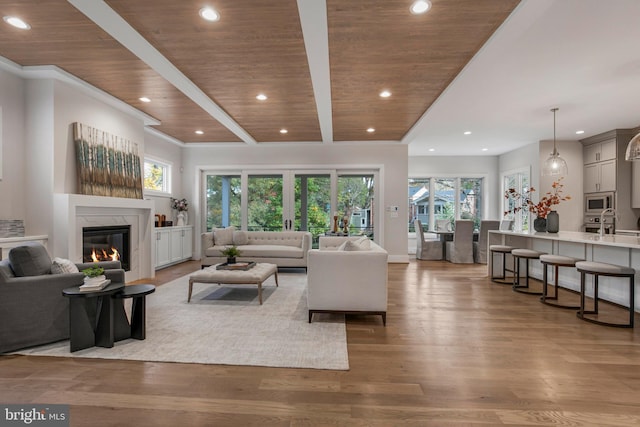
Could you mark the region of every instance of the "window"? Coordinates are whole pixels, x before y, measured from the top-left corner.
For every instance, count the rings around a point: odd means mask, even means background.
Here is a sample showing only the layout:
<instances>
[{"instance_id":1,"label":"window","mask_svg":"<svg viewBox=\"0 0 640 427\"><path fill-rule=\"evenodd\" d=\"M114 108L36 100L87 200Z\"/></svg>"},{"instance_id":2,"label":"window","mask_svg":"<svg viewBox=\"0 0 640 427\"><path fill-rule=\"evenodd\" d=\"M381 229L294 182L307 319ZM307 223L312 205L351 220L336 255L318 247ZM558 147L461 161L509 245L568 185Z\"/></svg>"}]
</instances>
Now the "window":
<instances>
[{"instance_id":1,"label":"window","mask_svg":"<svg viewBox=\"0 0 640 427\"><path fill-rule=\"evenodd\" d=\"M415 219L420 219L424 227L433 230L445 223L453 225L456 219L470 219L474 221L474 226L478 230L484 211L484 178L480 177L438 178L410 178L408 182L409 196L409 232L414 231L413 223Z\"/></svg>"},{"instance_id":2,"label":"window","mask_svg":"<svg viewBox=\"0 0 640 427\"><path fill-rule=\"evenodd\" d=\"M144 163L144 188L146 193L161 193L169 195L171 194L171 184L170 180L171 172L171 166L169 163L154 159L149 158L145 158Z\"/></svg>"},{"instance_id":3,"label":"window","mask_svg":"<svg viewBox=\"0 0 640 427\"><path fill-rule=\"evenodd\" d=\"M529 172L525 170L506 172L502 177L503 193L509 189L513 188L517 192L521 194L525 193L529 188ZM514 220L513 230L518 230L525 231L529 230L529 212L526 208L514 213L508 213L504 218ZM510 212L516 207L513 200L503 197L502 212Z\"/></svg>"}]
</instances>

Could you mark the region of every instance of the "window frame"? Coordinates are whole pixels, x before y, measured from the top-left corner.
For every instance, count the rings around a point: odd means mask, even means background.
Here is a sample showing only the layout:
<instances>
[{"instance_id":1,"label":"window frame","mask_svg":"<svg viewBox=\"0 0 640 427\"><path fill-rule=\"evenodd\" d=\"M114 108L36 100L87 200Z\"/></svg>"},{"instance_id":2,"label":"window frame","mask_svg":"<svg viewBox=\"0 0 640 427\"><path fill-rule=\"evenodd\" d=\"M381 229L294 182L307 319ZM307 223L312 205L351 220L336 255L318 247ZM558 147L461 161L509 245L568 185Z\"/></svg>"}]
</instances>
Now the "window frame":
<instances>
[{"instance_id":1,"label":"window frame","mask_svg":"<svg viewBox=\"0 0 640 427\"><path fill-rule=\"evenodd\" d=\"M155 157L145 155L143 161L143 195L168 197L172 197L172 178L173 164L172 162ZM162 190L149 189L144 186L144 181L146 166L147 163L152 163L163 168L163 177L164 189Z\"/></svg>"}]
</instances>

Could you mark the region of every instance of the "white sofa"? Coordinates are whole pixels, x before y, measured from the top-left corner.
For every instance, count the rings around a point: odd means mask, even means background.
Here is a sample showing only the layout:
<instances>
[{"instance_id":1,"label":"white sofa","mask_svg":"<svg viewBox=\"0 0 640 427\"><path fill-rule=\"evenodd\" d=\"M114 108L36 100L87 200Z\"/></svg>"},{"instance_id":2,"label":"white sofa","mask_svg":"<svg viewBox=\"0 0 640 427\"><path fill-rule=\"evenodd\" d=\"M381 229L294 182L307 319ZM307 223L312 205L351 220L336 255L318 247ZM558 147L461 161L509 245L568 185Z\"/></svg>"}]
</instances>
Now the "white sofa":
<instances>
[{"instance_id":1,"label":"white sofa","mask_svg":"<svg viewBox=\"0 0 640 427\"><path fill-rule=\"evenodd\" d=\"M231 226L224 229L217 229L201 234L201 260L203 268L212 265L226 262L226 257L220 253L228 246L235 245L241 252L241 256L235 257L238 262L251 261L276 264L280 267L307 267L308 252L311 247L312 236L310 232L299 231L264 232L260 231L240 231Z\"/></svg>"},{"instance_id":2,"label":"white sofa","mask_svg":"<svg viewBox=\"0 0 640 427\"><path fill-rule=\"evenodd\" d=\"M350 248L338 249L346 240L357 241L360 237L319 237L319 249L309 250L307 302L309 313L309 322L311 322L314 313L336 313L356 314L361 313L381 315L383 323L386 326L388 254L386 250L372 241L368 240L369 249L354 248L355 244L349 244Z\"/></svg>"}]
</instances>

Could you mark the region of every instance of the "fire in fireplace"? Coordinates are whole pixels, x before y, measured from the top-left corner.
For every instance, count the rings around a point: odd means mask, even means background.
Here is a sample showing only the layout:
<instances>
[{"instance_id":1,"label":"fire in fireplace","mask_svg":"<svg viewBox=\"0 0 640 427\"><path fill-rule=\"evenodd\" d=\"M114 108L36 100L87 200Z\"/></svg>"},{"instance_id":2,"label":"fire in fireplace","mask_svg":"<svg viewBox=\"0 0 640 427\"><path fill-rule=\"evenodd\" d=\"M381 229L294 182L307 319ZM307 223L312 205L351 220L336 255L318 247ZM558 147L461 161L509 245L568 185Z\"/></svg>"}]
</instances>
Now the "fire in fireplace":
<instances>
[{"instance_id":1,"label":"fire in fireplace","mask_svg":"<svg viewBox=\"0 0 640 427\"><path fill-rule=\"evenodd\" d=\"M92 262L118 260L122 263L122 268L126 271L130 270L130 225L121 225L117 226L83 227L83 262Z\"/></svg>"}]
</instances>

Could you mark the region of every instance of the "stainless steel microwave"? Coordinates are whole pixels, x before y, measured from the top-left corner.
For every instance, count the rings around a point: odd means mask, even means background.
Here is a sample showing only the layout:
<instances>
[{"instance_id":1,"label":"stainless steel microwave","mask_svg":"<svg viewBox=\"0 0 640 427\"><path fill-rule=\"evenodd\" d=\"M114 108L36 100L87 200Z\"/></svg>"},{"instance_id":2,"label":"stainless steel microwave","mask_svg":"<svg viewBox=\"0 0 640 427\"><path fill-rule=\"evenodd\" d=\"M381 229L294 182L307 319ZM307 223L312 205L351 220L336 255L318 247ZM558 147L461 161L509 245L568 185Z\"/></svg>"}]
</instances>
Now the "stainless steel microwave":
<instances>
[{"instance_id":1,"label":"stainless steel microwave","mask_svg":"<svg viewBox=\"0 0 640 427\"><path fill-rule=\"evenodd\" d=\"M591 193L585 194L585 214L600 214L604 210L608 208L615 208L615 192L603 192L601 193Z\"/></svg>"}]
</instances>

